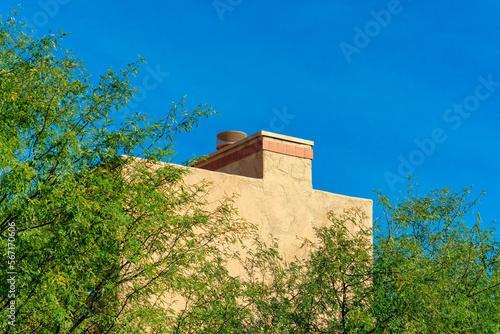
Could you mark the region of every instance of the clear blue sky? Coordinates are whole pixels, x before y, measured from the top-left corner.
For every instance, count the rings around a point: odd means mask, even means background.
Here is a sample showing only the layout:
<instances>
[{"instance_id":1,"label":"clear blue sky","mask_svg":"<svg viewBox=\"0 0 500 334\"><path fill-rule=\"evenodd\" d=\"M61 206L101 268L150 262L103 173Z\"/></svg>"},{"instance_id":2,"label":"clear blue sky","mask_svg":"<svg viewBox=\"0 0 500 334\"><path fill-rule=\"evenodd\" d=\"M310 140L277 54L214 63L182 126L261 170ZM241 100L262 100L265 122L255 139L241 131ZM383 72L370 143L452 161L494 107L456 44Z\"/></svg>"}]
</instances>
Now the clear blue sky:
<instances>
[{"instance_id":1,"label":"clear blue sky","mask_svg":"<svg viewBox=\"0 0 500 334\"><path fill-rule=\"evenodd\" d=\"M180 159L211 153L215 148L215 133L227 130L239 130L251 134L263 129L315 141L313 167L313 186L318 189L357 197L374 198L373 189L379 189L392 198L406 187L402 179L409 171L418 178L423 192L439 187L462 188L474 184L475 193L482 189L487 192L479 209L485 222L498 218L497 208L500 201L499 153L500 137L500 2L491 0L476 2L459 0L425 1L307 1L218 0L214 1L48 0L20 2L23 8L19 17L25 19L41 36L50 30L71 32L63 44L86 62L88 70L97 78L109 67L119 69L143 55L147 61L134 84L143 87L141 95L128 112L140 111L161 117L171 101L178 101L187 93L191 106L204 102L214 105L223 116L203 121L193 133L179 137L176 149ZM0 13L5 17L19 0L2 0Z\"/></svg>"}]
</instances>

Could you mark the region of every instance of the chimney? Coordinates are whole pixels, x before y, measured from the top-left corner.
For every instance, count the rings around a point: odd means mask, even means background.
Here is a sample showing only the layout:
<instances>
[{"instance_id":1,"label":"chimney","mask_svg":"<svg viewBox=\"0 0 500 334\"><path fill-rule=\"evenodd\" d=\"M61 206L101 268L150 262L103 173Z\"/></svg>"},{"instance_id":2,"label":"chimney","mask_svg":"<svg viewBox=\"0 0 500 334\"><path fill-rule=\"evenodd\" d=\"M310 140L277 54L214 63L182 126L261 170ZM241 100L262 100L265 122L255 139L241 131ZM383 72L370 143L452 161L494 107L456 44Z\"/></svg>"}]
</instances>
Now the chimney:
<instances>
[{"instance_id":1,"label":"chimney","mask_svg":"<svg viewBox=\"0 0 500 334\"><path fill-rule=\"evenodd\" d=\"M217 151L210 154L206 159L197 162L193 167L219 172L261 179L267 182L283 184L292 182L297 185L312 188L311 162L313 158L313 141L306 140L264 131L258 132L250 136L238 131L227 131L217 134Z\"/></svg>"},{"instance_id":2,"label":"chimney","mask_svg":"<svg viewBox=\"0 0 500 334\"><path fill-rule=\"evenodd\" d=\"M248 136L244 133L239 131L227 131L217 134L217 136L216 149L219 150L234 143L247 137Z\"/></svg>"}]
</instances>

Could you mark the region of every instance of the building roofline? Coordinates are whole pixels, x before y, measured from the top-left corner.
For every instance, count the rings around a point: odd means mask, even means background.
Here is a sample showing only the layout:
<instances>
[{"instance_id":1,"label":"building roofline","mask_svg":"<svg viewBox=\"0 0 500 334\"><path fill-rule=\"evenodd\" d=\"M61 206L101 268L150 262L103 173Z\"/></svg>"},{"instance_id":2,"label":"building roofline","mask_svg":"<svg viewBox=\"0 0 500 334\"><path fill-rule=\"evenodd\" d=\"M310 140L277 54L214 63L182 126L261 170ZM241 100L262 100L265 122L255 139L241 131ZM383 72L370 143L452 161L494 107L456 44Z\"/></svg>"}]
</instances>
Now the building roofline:
<instances>
[{"instance_id":1,"label":"building roofline","mask_svg":"<svg viewBox=\"0 0 500 334\"><path fill-rule=\"evenodd\" d=\"M253 134L233 143L233 144L224 147L211 153L207 156L207 160L214 156L219 155L238 146L243 145L247 142L259 137L263 137L272 138L289 142L303 145L314 146L314 141L278 134L266 131L260 131Z\"/></svg>"}]
</instances>

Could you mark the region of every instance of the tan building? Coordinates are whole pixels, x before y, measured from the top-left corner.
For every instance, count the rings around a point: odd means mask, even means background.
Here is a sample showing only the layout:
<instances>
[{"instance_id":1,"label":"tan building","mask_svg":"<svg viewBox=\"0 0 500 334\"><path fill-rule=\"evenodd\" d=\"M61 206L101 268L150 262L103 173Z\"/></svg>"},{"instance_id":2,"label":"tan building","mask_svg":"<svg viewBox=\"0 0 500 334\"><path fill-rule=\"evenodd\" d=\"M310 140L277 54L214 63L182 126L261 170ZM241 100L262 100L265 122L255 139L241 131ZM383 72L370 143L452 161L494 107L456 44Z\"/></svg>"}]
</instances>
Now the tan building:
<instances>
[{"instance_id":1,"label":"tan building","mask_svg":"<svg viewBox=\"0 0 500 334\"><path fill-rule=\"evenodd\" d=\"M273 133L261 131L250 136L235 132L226 132L218 135L218 150L210 154L206 160L198 162L185 179L186 183L195 183L203 180L212 181L212 187L209 192L209 198L215 201L226 195L237 194L235 205L241 216L251 223L257 225L261 236L267 242L273 237L278 239L281 253L287 261L296 256L304 258L306 250L300 248L302 242L299 238L314 239L314 227L328 224L327 214L330 210L340 214L346 209L358 206L367 216L364 222L370 228L372 224L372 200L345 196L312 189L311 167L314 142Z\"/></svg>"},{"instance_id":2,"label":"tan building","mask_svg":"<svg viewBox=\"0 0 500 334\"><path fill-rule=\"evenodd\" d=\"M273 238L277 239L282 258L287 261L306 258L310 250L302 246L304 238L315 240L314 227L329 225L328 212L342 213L346 210L356 207L365 213L366 217L363 222L367 227L372 228L372 200L339 195L313 189L311 167L313 156L313 145L312 141L262 131L247 137L241 133L219 133L218 149L209 155L206 160L198 161L194 167L188 168L190 173L183 177L183 183L190 185L211 183L208 187L205 198L209 204L203 208L209 211L217 207L222 198L236 194L234 205L240 216L257 227L261 238L269 245ZM149 303L178 311L188 307L185 298L173 291L166 293L159 291L157 295L150 295ZM230 274L244 277L246 273L240 262L229 260L227 264ZM245 254L241 244L237 243L231 247L237 247L241 254ZM125 293L132 293L133 288ZM130 284L126 289L132 288Z\"/></svg>"}]
</instances>

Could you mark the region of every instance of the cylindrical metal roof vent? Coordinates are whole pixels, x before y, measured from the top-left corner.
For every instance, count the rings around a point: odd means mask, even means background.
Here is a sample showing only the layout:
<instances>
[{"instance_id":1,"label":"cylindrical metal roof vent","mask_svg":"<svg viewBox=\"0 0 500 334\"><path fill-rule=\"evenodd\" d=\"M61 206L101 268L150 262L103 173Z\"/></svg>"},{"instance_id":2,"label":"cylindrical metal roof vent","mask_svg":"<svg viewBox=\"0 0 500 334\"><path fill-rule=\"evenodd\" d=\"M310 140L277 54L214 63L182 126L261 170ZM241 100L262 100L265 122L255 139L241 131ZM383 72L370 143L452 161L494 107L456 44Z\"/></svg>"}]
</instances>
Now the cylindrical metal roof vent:
<instances>
[{"instance_id":1,"label":"cylindrical metal roof vent","mask_svg":"<svg viewBox=\"0 0 500 334\"><path fill-rule=\"evenodd\" d=\"M239 131L227 131L217 134L217 147L216 145L217 150L232 144L238 141L247 137L248 136L244 133Z\"/></svg>"}]
</instances>

